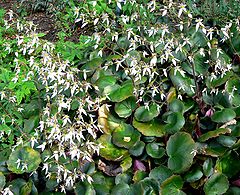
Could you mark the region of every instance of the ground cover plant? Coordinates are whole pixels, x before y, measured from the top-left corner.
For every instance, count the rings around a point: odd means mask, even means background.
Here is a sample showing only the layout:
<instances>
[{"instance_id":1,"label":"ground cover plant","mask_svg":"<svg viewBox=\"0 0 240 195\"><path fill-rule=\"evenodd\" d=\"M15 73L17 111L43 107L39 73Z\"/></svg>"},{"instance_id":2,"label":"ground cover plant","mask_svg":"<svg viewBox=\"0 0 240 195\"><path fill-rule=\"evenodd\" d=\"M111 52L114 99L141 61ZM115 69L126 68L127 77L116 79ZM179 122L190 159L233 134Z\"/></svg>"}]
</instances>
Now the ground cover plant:
<instances>
[{"instance_id":1,"label":"ground cover plant","mask_svg":"<svg viewBox=\"0 0 240 195\"><path fill-rule=\"evenodd\" d=\"M14 10L0 10L0 158L0 194L32 194L102 194L126 194L130 195L139 194L208 194L240 194L239 140L240 132L240 81L239 77L240 49L239 9L235 1L164 1L136 0L122 1L118 0L78 1L21 1ZM39 30L38 26L28 19L29 8L31 13L39 11L55 15L55 39L50 42L48 36ZM29 5L26 10L20 5ZM210 4L213 9L206 9ZM24 9L23 17L19 16Z\"/></svg>"}]
</instances>

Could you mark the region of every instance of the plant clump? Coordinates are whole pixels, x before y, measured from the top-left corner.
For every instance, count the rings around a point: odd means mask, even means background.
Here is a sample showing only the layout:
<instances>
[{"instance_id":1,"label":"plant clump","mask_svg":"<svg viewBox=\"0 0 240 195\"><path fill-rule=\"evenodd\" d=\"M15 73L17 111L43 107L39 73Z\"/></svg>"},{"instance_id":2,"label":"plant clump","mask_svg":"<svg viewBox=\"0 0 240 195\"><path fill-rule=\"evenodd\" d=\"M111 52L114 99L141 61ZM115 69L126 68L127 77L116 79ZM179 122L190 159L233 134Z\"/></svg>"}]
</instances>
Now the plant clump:
<instances>
[{"instance_id":1,"label":"plant clump","mask_svg":"<svg viewBox=\"0 0 240 195\"><path fill-rule=\"evenodd\" d=\"M208 4L193 1L117 0L78 1L70 0L56 15L57 24L63 28L57 33L58 39L55 43L45 40L45 34L36 31L36 25L22 18L18 20L16 12L0 10L0 141L0 190L5 194L124 194L190 194L198 192L202 194L240 194L239 182L240 170L239 165L239 143L240 89L239 77L240 51L239 45L240 35L238 12L227 15L227 20L223 19L225 15L213 16L201 8ZM226 13L221 1L215 1L214 13ZM70 41L72 36L78 41ZM232 10L230 2L227 9Z\"/></svg>"}]
</instances>

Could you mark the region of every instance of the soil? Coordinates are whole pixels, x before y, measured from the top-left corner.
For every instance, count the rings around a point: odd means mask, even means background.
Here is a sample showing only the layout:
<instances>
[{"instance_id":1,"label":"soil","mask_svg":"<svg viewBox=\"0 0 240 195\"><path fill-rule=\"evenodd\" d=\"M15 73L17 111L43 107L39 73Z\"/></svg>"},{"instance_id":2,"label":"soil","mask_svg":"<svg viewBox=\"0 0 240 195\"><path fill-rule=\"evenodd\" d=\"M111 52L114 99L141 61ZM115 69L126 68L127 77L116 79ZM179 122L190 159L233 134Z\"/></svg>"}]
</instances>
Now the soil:
<instances>
[{"instance_id":1,"label":"soil","mask_svg":"<svg viewBox=\"0 0 240 195\"><path fill-rule=\"evenodd\" d=\"M37 25L37 32L41 32L46 34L44 37L44 39L54 42L57 38L57 34L58 30L56 29L54 16L47 13L43 11L44 12L35 12L33 13L29 12L25 19L29 21L33 21L34 24ZM15 11L19 6L20 5L19 1L15 0L0 0L0 8L4 8L6 11L11 10Z\"/></svg>"}]
</instances>

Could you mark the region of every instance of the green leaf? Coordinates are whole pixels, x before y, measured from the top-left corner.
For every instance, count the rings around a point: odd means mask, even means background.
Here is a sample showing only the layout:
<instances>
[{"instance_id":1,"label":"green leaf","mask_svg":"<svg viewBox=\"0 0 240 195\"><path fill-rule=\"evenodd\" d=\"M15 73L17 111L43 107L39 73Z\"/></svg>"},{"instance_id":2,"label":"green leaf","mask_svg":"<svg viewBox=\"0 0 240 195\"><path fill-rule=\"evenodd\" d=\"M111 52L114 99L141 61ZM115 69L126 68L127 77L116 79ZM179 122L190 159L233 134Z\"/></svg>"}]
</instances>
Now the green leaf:
<instances>
[{"instance_id":1,"label":"green leaf","mask_svg":"<svg viewBox=\"0 0 240 195\"><path fill-rule=\"evenodd\" d=\"M115 161L119 161L123 159L128 155L128 151L125 149L119 148L112 144L111 139L112 139L111 135L105 134L101 136L97 141L99 143L104 147L102 148L100 148L100 156L108 160Z\"/></svg>"},{"instance_id":2,"label":"green leaf","mask_svg":"<svg viewBox=\"0 0 240 195\"><path fill-rule=\"evenodd\" d=\"M204 142L211 138L217 137L221 134L231 133L231 129L227 128L220 128L213 131L210 131L200 136L198 140L200 142Z\"/></svg>"},{"instance_id":3,"label":"green leaf","mask_svg":"<svg viewBox=\"0 0 240 195\"><path fill-rule=\"evenodd\" d=\"M29 118L34 115L35 115L35 116L39 114L40 108L42 106L42 102L40 101L39 103L39 100L32 100L29 104L25 104L23 108L25 109L22 111L24 119L25 118Z\"/></svg>"},{"instance_id":4,"label":"green leaf","mask_svg":"<svg viewBox=\"0 0 240 195\"><path fill-rule=\"evenodd\" d=\"M219 143L224 146L227 147L231 147L236 143L237 139L236 137L221 135L217 138L218 143Z\"/></svg>"},{"instance_id":5,"label":"green leaf","mask_svg":"<svg viewBox=\"0 0 240 195\"><path fill-rule=\"evenodd\" d=\"M133 155L134 156L140 156L143 152L145 147L145 143L143 141L139 141L137 142L130 148L129 149L129 153Z\"/></svg>"},{"instance_id":6,"label":"green leaf","mask_svg":"<svg viewBox=\"0 0 240 195\"><path fill-rule=\"evenodd\" d=\"M105 87L104 92L105 96L106 94L112 102L120 102L126 99L131 96L133 96L133 85L132 81L128 80L127 80L121 86L117 84L110 86Z\"/></svg>"},{"instance_id":7,"label":"green leaf","mask_svg":"<svg viewBox=\"0 0 240 195\"><path fill-rule=\"evenodd\" d=\"M132 158L129 156L127 157L123 160L122 161L120 166L121 166L123 172L125 172L129 169L131 168L132 164Z\"/></svg>"},{"instance_id":8,"label":"green leaf","mask_svg":"<svg viewBox=\"0 0 240 195\"><path fill-rule=\"evenodd\" d=\"M27 133L29 133L37 127L39 123L39 116L33 116L28 119L25 119L24 122L24 126L23 131Z\"/></svg>"},{"instance_id":9,"label":"green leaf","mask_svg":"<svg viewBox=\"0 0 240 195\"><path fill-rule=\"evenodd\" d=\"M180 72L175 70L172 68L170 71L170 78L174 86L179 90L191 97L194 96L195 92L195 85L194 80L188 77L186 76L188 75L183 76Z\"/></svg>"},{"instance_id":10,"label":"green leaf","mask_svg":"<svg viewBox=\"0 0 240 195\"><path fill-rule=\"evenodd\" d=\"M117 42L118 43L117 46L124 49L127 49L130 44L130 42L127 37L120 37Z\"/></svg>"},{"instance_id":11,"label":"green leaf","mask_svg":"<svg viewBox=\"0 0 240 195\"><path fill-rule=\"evenodd\" d=\"M212 121L219 123L224 123L229 121L235 118L236 117L236 113L231 109L229 108L225 108L219 111L216 111L211 117Z\"/></svg>"},{"instance_id":12,"label":"green leaf","mask_svg":"<svg viewBox=\"0 0 240 195\"><path fill-rule=\"evenodd\" d=\"M121 184L117 184L117 185L113 187L111 194L114 195L125 195L129 193L130 188L128 184L124 183L119 183Z\"/></svg>"},{"instance_id":13,"label":"green leaf","mask_svg":"<svg viewBox=\"0 0 240 195\"><path fill-rule=\"evenodd\" d=\"M168 114L167 123L169 124L165 125L165 128L166 132L171 134L175 133L181 129L184 125L185 124L185 120L183 116L180 112L174 112L169 115Z\"/></svg>"},{"instance_id":14,"label":"green leaf","mask_svg":"<svg viewBox=\"0 0 240 195\"><path fill-rule=\"evenodd\" d=\"M30 192L31 194L33 184L31 180L30 182L28 182L21 187L20 191L20 195L30 195Z\"/></svg>"},{"instance_id":15,"label":"green leaf","mask_svg":"<svg viewBox=\"0 0 240 195\"><path fill-rule=\"evenodd\" d=\"M135 130L132 126L128 124L122 123L120 126L115 129L112 135L113 140L112 140L114 144L120 147L123 147L128 149L133 146L136 142L140 140L140 136L141 136L139 132Z\"/></svg>"},{"instance_id":16,"label":"green leaf","mask_svg":"<svg viewBox=\"0 0 240 195\"><path fill-rule=\"evenodd\" d=\"M211 158L209 158L205 160L203 164L203 172L205 176L209 177L213 172L213 163Z\"/></svg>"},{"instance_id":17,"label":"green leaf","mask_svg":"<svg viewBox=\"0 0 240 195\"><path fill-rule=\"evenodd\" d=\"M240 82L239 77L234 78L236 77L229 79L226 83L226 84L225 88L228 93L228 94L232 94L233 95L231 99L230 99L233 105L235 106L239 106L240 104Z\"/></svg>"},{"instance_id":18,"label":"green leaf","mask_svg":"<svg viewBox=\"0 0 240 195\"><path fill-rule=\"evenodd\" d=\"M204 191L206 194L207 195L219 195L223 194L227 191L229 187L229 183L227 177L224 175L220 173L215 173L208 179L204 186Z\"/></svg>"},{"instance_id":19,"label":"green leaf","mask_svg":"<svg viewBox=\"0 0 240 195\"><path fill-rule=\"evenodd\" d=\"M124 173L120 174L118 174L115 178L115 183L116 185L120 183L125 183L129 184L130 183L132 178L131 178L130 174Z\"/></svg>"},{"instance_id":20,"label":"green leaf","mask_svg":"<svg viewBox=\"0 0 240 195\"><path fill-rule=\"evenodd\" d=\"M20 174L24 173L25 172L30 173L36 170L41 162L41 160L39 152L31 148L32 147L25 146L25 147L17 149L11 153L11 154L8 161L7 160L8 169L15 173ZM25 168L24 165L27 165ZM16 162L20 161L19 162L19 163Z\"/></svg>"},{"instance_id":21,"label":"green leaf","mask_svg":"<svg viewBox=\"0 0 240 195\"><path fill-rule=\"evenodd\" d=\"M20 178L18 178L14 180L9 183L9 185L8 185L11 191L14 195L20 195L20 191L21 187L25 185L27 183L24 179Z\"/></svg>"},{"instance_id":22,"label":"green leaf","mask_svg":"<svg viewBox=\"0 0 240 195\"><path fill-rule=\"evenodd\" d=\"M131 190L129 194L127 195L139 194L144 195L148 195L152 194L153 195L158 194L160 190L159 187L158 182L153 179L151 179L147 177L135 184L131 185Z\"/></svg>"},{"instance_id":23,"label":"green leaf","mask_svg":"<svg viewBox=\"0 0 240 195\"><path fill-rule=\"evenodd\" d=\"M103 91L105 87L110 86L116 85L115 84L117 80L116 77L115 77L111 75L103 75L101 76L100 77L96 82L97 87L98 86L101 91Z\"/></svg>"},{"instance_id":24,"label":"green leaf","mask_svg":"<svg viewBox=\"0 0 240 195\"><path fill-rule=\"evenodd\" d=\"M158 181L160 185L168 178L173 175L172 171L163 165L160 165L160 166L153 169L151 171L149 175L149 179L150 178L154 179Z\"/></svg>"},{"instance_id":25,"label":"green leaf","mask_svg":"<svg viewBox=\"0 0 240 195\"><path fill-rule=\"evenodd\" d=\"M213 88L218 87L224 84L229 80L232 75L232 72L228 71L227 71L224 76L219 75L218 77L217 75L217 78L212 79L210 75L206 80L206 86L209 88Z\"/></svg>"},{"instance_id":26,"label":"green leaf","mask_svg":"<svg viewBox=\"0 0 240 195\"><path fill-rule=\"evenodd\" d=\"M4 187L6 183L6 181L5 177L1 171L0 173L0 191L3 190Z\"/></svg>"},{"instance_id":27,"label":"green leaf","mask_svg":"<svg viewBox=\"0 0 240 195\"><path fill-rule=\"evenodd\" d=\"M191 183L192 182L198 181L198 180L202 178L203 174L200 167L198 166L196 167L195 167L188 172L184 177L184 180Z\"/></svg>"},{"instance_id":28,"label":"green leaf","mask_svg":"<svg viewBox=\"0 0 240 195\"><path fill-rule=\"evenodd\" d=\"M180 189L182 188L184 183L181 177L182 176L176 175L174 175L170 177L165 180L161 185L161 194L163 195L167 195L171 194L176 195L185 195L185 193Z\"/></svg>"},{"instance_id":29,"label":"green leaf","mask_svg":"<svg viewBox=\"0 0 240 195\"><path fill-rule=\"evenodd\" d=\"M102 195L109 194L110 194L110 190L113 188L114 184L114 177L110 177L102 174L103 173L97 172L92 176L93 181L93 185L96 192L96 194Z\"/></svg>"},{"instance_id":30,"label":"green leaf","mask_svg":"<svg viewBox=\"0 0 240 195\"><path fill-rule=\"evenodd\" d=\"M88 183L84 182L78 182L76 185L75 190L74 188L74 193L77 195L96 195L96 193L92 185Z\"/></svg>"},{"instance_id":31,"label":"green leaf","mask_svg":"<svg viewBox=\"0 0 240 195\"><path fill-rule=\"evenodd\" d=\"M101 127L101 128L104 132L105 133L109 134L116 128L120 126L121 120L117 119L117 118L110 114L109 110L107 108L106 104L104 104L99 108L98 113L98 123Z\"/></svg>"},{"instance_id":32,"label":"green leaf","mask_svg":"<svg viewBox=\"0 0 240 195\"><path fill-rule=\"evenodd\" d=\"M174 99L174 100L170 102L169 107L169 108L172 112L176 112L183 113L185 108L183 102L177 99Z\"/></svg>"},{"instance_id":33,"label":"green leaf","mask_svg":"<svg viewBox=\"0 0 240 195\"><path fill-rule=\"evenodd\" d=\"M160 158L165 154L165 150L162 146L161 148L160 145L156 143L149 143L148 145L147 143L146 150L147 154L153 158Z\"/></svg>"},{"instance_id":34,"label":"green leaf","mask_svg":"<svg viewBox=\"0 0 240 195\"><path fill-rule=\"evenodd\" d=\"M134 114L135 119L138 121L142 122L146 122L150 121L159 115L160 111L160 109L157 104L153 103L149 105L149 109L145 108L145 106L140 106L142 107L137 108Z\"/></svg>"},{"instance_id":35,"label":"green leaf","mask_svg":"<svg viewBox=\"0 0 240 195\"><path fill-rule=\"evenodd\" d=\"M160 122L155 119L151 121L143 123L141 122L139 122L134 119L133 120L133 126L140 132L144 135L146 136L150 136L163 137L165 134L165 130L164 125L160 124Z\"/></svg>"},{"instance_id":36,"label":"green leaf","mask_svg":"<svg viewBox=\"0 0 240 195\"><path fill-rule=\"evenodd\" d=\"M220 172L227 176L227 177L231 178L236 175L240 172L240 165L239 167L240 158L238 153L234 151L230 151L222 157L217 160L216 165L216 169Z\"/></svg>"},{"instance_id":37,"label":"green leaf","mask_svg":"<svg viewBox=\"0 0 240 195\"><path fill-rule=\"evenodd\" d=\"M224 194L227 195L239 195L240 193L240 188L238 187L230 187L226 193Z\"/></svg>"},{"instance_id":38,"label":"green leaf","mask_svg":"<svg viewBox=\"0 0 240 195\"><path fill-rule=\"evenodd\" d=\"M138 170L134 173L132 181L133 179L134 182L135 183L139 182L148 176L148 173L144 171L140 170Z\"/></svg>"},{"instance_id":39,"label":"green leaf","mask_svg":"<svg viewBox=\"0 0 240 195\"><path fill-rule=\"evenodd\" d=\"M123 101L118 103L116 103L114 108L116 113L117 113L119 117L127 118L128 117L133 113L131 112L137 108L136 99L136 98L132 96L133 97L130 97Z\"/></svg>"},{"instance_id":40,"label":"green leaf","mask_svg":"<svg viewBox=\"0 0 240 195\"><path fill-rule=\"evenodd\" d=\"M207 62L206 64L207 58L206 56L202 56L200 53L200 51L199 51L195 53L193 57L193 63L195 72L193 74L193 69L191 64L184 62L183 62L181 67L190 74L193 75L195 74L197 76L201 74L201 75L205 75L207 73L209 66L209 65Z\"/></svg>"},{"instance_id":41,"label":"green leaf","mask_svg":"<svg viewBox=\"0 0 240 195\"><path fill-rule=\"evenodd\" d=\"M82 69L80 70L86 70L86 72L87 76L88 76L92 75L95 70L101 65L103 61L102 58L96 58L92 59L92 60L88 62L80 68Z\"/></svg>"},{"instance_id":42,"label":"green leaf","mask_svg":"<svg viewBox=\"0 0 240 195\"><path fill-rule=\"evenodd\" d=\"M194 140L191 138L190 134L183 132L178 132L171 136L170 137L167 143L167 147L166 148L167 154L169 157L168 162L168 166L173 172L177 173L181 173L187 170L192 164L194 156L194 151L196 147Z\"/></svg>"},{"instance_id":43,"label":"green leaf","mask_svg":"<svg viewBox=\"0 0 240 195\"><path fill-rule=\"evenodd\" d=\"M11 133L11 129L8 125L4 124L0 124L0 132L5 132L6 134L10 134Z\"/></svg>"}]
</instances>

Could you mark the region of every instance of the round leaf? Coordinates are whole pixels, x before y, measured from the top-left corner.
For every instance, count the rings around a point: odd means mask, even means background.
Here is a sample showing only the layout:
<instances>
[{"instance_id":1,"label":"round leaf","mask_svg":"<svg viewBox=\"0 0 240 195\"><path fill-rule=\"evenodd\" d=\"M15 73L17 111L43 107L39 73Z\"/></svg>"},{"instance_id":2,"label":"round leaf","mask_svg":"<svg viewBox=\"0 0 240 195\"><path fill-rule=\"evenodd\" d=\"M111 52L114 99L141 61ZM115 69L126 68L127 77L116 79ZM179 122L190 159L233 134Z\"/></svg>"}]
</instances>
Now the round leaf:
<instances>
[{"instance_id":1,"label":"round leaf","mask_svg":"<svg viewBox=\"0 0 240 195\"><path fill-rule=\"evenodd\" d=\"M41 162L41 160L39 152L35 150L30 147L26 146L27 147L20 148L12 152L7 163L8 165L8 169L15 173L20 174L21 174L25 172L29 173L36 170Z\"/></svg>"},{"instance_id":2,"label":"round leaf","mask_svg":"<svg viewBox=\"0 0 240 195\"><path fill-rule=\"evenodd\" d=\"M129 156L125 158L121 163L121 167L123 172L126 172L132 165L132 158Z\"/></svg>"},{"instance_id":3,"label":"round leaf","mask_svg":"<svg viewBox=\"0 0 240 195\"><path fill-rule=\"evenodd\" d=\"M229 183L227 177L224 175L220 173L215 173L208 179L204 186L204 191L206 194L207 195L219 195L223 194L227 191L229 187Z\"/></svg>"},{"instance_id":4,"label":"round leaf","mask_svg":"<svg viewBox=\"0 0 240 195\"><path fill-rule=\"evenodd\" d=\"M147 154L153 158L160 158L164 155L165 151L166 150L162 147L160 147L160 145L156 143L149 143L148 145L147 143L146 150Z\"/></svg>"},{"instance_id":5,"label":"round leaf","mask_svg":"<svg viewBox=\"0 0 240 195\"><path fill-rule=\"evenodd\" d=\"M203 164L203 172L205 176L209 177L213 172L213 163L211 158L209 158L205 160Z\"/></svg>"},{"instance_id":6,"label":"round leaf","mask_svg":"<svg viewBox=\"0 0 240 195\"><path fill-rule=\"evenodd\" d=\"M107 106L108 105L104 104L99 108L98 113L98 123L101 127L101 128L105 133L110 134L115 128L120 126L121 120L117 118L110 114L109 109L108 111Z\"/></svg>"},{"instance_id":7,"label":"round leaf","mask_svg":"<svg viewBox=\"0 0 240 195\"><path fill-rule=\"evenodd\" d=\"M191 97L194 96L195 93L194 88L195 90L195 85L194 80L190 78L185 75L184 75L179 72L183 70L176 71L178 70L172 68L170 72L170 78L175 87L179 90L185 93L189 96Z\"/></svg>"},{"instance_id":8,"label":"round leaf","mask_svg":"<svg viewBox=\"0 0 240 195\"><path fill-rule=\"evenodd\" d=\"M140 136L141 136L139 132L135 130L132 126L128 124L122 123L119 127L115 129L112 135L113 140L112 140L114 144L120 147L123 147L128 149L133 146L136 142L140 140Z\"/></svg>"},{"instance_id":9,"label":"round leaf","mask_svg":"<svg viewBox=\"0 0 240 195\"><path fill-rule=\"evenodd\" d=\"M137 142L129 149L129 153L133 155L134 156L140 156L143 152L145 145L145 143L143 141L139 141Z\"/></svg>"},{"instance_id":10,"label":"round leaf","mask_svg":"<svg viewBox=\"0 0 240 195\"><path fill-rule=\"evenodd\" d=\"M161 188L161 194L164 195L174 194L175 195L185 195L185 193L184 192L180 190L183 186L184 183L182 179L179 175L174 175L168 178L162 183Z\"/></svg>"},{"instance_id":11,"label":"round leaf","mask_svg":"<svg viewBox=\"0 0 240 195\"><path fill-rule=\"evenodd\" d=\"M128 193L130 189L129 185L125 183L119 183L121 184L117 184L117 185L113 187L112 192L111 194L114 195L124 195L128 194Z\"/></svg>"},{"instance_id":12,"label":"round leaf","mask_svg":"<svg viewBox=\"0 0 240 195\"><path fill-rule=\"evenodd\" d=\"M191 138L190 134L183 132L178 132L170 137L167 143L167 147L166 148L167 154L169 157L168 162L168 166L172 171L176 173L180 173L186 171L191 165L193 161L194 155L194 151L196 147L194 140Z\"/></svg>"},{"instance_id":13,"label":"round leaf","mask_svg":"<svg viewBox=\"0 0 240 195\"><path fill-rule=\"evenodd\" d=\"M232 151L230 152L229 152L225 155L224 156L217 160L216 165L216 169L220 172L224 174L230 178L236 175L240 172L240 165L239 167L240 158L237 152L233 151Z\"/></svg>"},{"instance_id":14,"label":"round leaf","mask_svg":"<svg viewBox=\"0 0 240 195\"><path fill-rule=\"evenodd\" d=\"M6 183L6 181L5 177L1 171L0 174L0 191L3 189Z\"/></svg>"},{"instance_id":15,"label":"round leaf","mask_svg":"<svg viewBox=\"0 0 240 195\"><path fill-rule=\"evenodd\" d=\"M116 85L109 86L105 87L104 92L105 95L108 95L109 99L113 102L120 102L124 100L133 95L133 86L132 81L125 81L122 86L116 84Z\"/></svg>"},{"instance_id":16,"label":"round leaf","mask_svg":"<svg viewBox=\"0 0 240 195\"><path fill-rule=\"evenodd\" d=\"M184 126L185 122L185 120L183 116L180 112L174 112L170 114L167 119L167 123L168 123L165 127L166 132L172 134L178 131Z\"/></svg>"},{"instance_id":17,"label":"round leaf","mask_svg":"<svg viewBox=\"0 0 240 195\"><path fill-rule=\"evenodd\" d=\"M236 113L231 109L229 108L225 108L219 111L216 111L212 116L212 118L211 116L212 121L219 123L224 123L229 121L235 118L236 117Z\"/></svg>"},{"instance_id":18,"label":"round leaf","mask_svg":"<svg viewBox=\"0 0 240 195\"><path fill-rule=\"evenodd\" d=\"M144 106L139 107L135 112L134 116L137 121L146 122L150 121L154 118L158 116L160 112L160 110L157 104L154 103L149 105L149 109Z\"/></svg>"},{"instance_id":19,"label":"round leaf","mask_svg":"<svg viewBox=\"0 0 240 195\"><path fill-rule=\"evenodd\" d=\"M128 117L133 113L131 112L137 108L136 99L135 97L129 97L129 98L119 103L116 103L114 108L116 113L117 113L119 117L127 118Z\"/></svg>"},{"instance_id":20,"label":"round leaf","mask_svg":"<svg viewBox=\"0 0 240 195\"><path fill-rule=\"evenodd\" d=\"M153 169L151 171L149 175L149 178L152 178L158 181L159 183L160 184L168 178L173 174L171 170L166 167L162 165L160 165L160 166Z\"/></svg>"},{"instance_id":21,"label":"round leaf","mask_svg":"<svg viewBox=\"0 0 240 195\"><path fill-rule=\"evenodd\" d=\"M172 112L178 112L183 113L184 111L184 106L183 102L177 99L175 99L170 103L169 107Z\"/></svg>"},{"instance_id":22,"label":"round leaf","mask_svg":"<svg viewBox=\"0 0 240 195\"><path fill-rule=\"evenodd\" d=\"M193 182L197 181L202 178L203 174L200 167L195 167L187 173L184 178L185 181L189 182Z\"/></svg>"},{"instance_id":23,"label":"round leaf","mask_svg":"<svg viewBox=\"0 0 240 195\"><path fill-rule=\"evenodd\" d=\"M124 149L116 147L113 143L112 145L111 139L112 139L111 135L105 134L104 134L97 140L103 147L104 148L100 148L100 156L101 156L106 159L109 160L115 161L119 161L126 157L128 155L128 151Z\"/></svg>"},{"instance_id":24,"label":"round leaf","mask_svg":"<svg viewBox=\"0 0 240 195\"><path fill-rule=\"evenodd\" d=\"M163 137L165 133L165 130L164 125L160 124L160 122L155 119L151 121L143 123L141 122L139 122L134 119L133 120L133 125L137 130L143 134L143 135L148 136Z\"/></svg>"}]
</instances>

